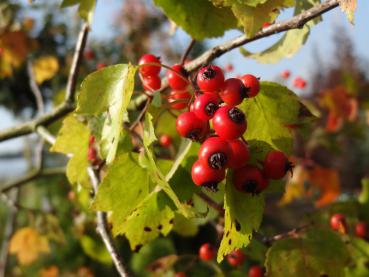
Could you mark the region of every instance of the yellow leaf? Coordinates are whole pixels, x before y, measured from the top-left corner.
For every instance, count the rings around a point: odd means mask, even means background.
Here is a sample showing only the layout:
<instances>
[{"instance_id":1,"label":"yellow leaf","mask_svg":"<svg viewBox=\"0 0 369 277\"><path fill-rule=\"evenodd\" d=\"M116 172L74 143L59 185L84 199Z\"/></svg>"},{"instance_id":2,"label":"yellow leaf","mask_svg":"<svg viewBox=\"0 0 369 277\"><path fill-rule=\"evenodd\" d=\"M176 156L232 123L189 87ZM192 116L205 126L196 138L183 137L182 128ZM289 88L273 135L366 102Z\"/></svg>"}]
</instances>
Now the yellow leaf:
<instances>
[{"instance_id":1,"label":"yellow leaf","mask_svg":"<svg viewBox=\"0 0 369 277\"><path fill-rule=\"evenodd\" d=\"M12 237L10 241L9 252L16 255L20 264L24 265L28 265L35 261L41 253L50 253L49 243L47 238L38 233L38 231L30 227L26 227L18 230Z\"/></svg>"},{"instance_id":2,"label":"yellow leaf","mask_svg":"<svg viewBox=\"0 0 369 277\"><path fill-rule=\"evenodd\" d=\"M5 32L0 35L0 47L1 51L0 62L0 78L4 77L8 77L12 75L13 69L19 67L23 63L26 58L29 51L34 48L34 44L27 36L23 31L15 31L13 32Z\"/></svg>"},{"instance_id":3,"label":"yellow leaf","mask_svg":"<svg viewBox=\"0 0 369 277\"><path fill-rule=\"evenodd\" d=\"M340 6L342 11L346 13L347 17L351 24L352 23L354 22L354 13L356 9L357 5L357 0L339 0L339 4Z\"/></svg>"},{"instance_id":4,"label":"yellow leaf","mask_svg":"<svg viewBox=\"0 0 369 277\"><path fill-rule=\"evenodd\" d=\"M285 205L290 203L294 201L295 200L302 198L306 196L306 190L304 184L307 178L307 173L303 166L299 165L297 165L293 170L293 175L288 180L285 188L285 192L283 196L279 202L279 205Z\"/></svg>"},{"instance_id":5,"label":"yellow leaf","mask_svg":"<svg viewBox=\"0 0 369 277\"><path fill-rule=\"evenodd\" d=\"M38 84L40 84L47 80L51 79L57 72L59 70L59 66L57 58L53 56L43 56L34 61L32 65L35 76L35 79Z\"/></svg>"},{"instance_id":6,"label":"yellow leaf","mask_svg":"<svg viewBox=\"0 0 369 277\"><path fill-rule=\"evenodd\" d=\"M58 277L59 275L59 269L55 266L53 265L47 268L41 269L39 276L42 277Z\"/></svg>"}]
</instances>

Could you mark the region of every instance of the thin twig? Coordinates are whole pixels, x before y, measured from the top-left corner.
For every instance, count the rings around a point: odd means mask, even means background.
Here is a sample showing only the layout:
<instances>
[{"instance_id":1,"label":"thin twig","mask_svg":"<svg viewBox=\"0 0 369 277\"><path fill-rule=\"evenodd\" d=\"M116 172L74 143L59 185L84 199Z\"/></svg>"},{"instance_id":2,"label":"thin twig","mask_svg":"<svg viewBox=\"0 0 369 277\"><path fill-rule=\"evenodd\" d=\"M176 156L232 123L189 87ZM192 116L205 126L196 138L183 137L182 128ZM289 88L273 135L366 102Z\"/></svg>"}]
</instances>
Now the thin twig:
<instances>
[{"instance_id":1,"label":"thin twig","mask_svg":"<svg viewBox=\"0 0 369 277\"><path fill-rule=\"evenodd\" d=\"M74 103L75 101L76 84L78 76L79 68L83 58L83 54L86 44L89 31L90 28L88 23L87 22L83 23L83 24L78 37L71 66L67 84L66 89L65 102L70 103Z\"/></svg>"},{"instance_id":2,"label":"thin twig","mask_svg":"<svg viewBox=\"0 0 369 277\"><path fill-rule=\"evenodd\" d=\"M192 49L196 42L195 38L194 40L193 38L187 47L181 59L180 63L182 66L185 62Z\"/></svg>"},{"instance_id":3,"label":"thin twig","mask_svg":"<svg viewBox=\"0 0 369 277\"><path fill-rule=\"evenodd\" d=\"M18 209L16 207L10 206L9 205L9 210L7 219L4 230L4 233L2 237L2 242L0 252L0 277L5 277L7 260L8 258L8 252L10 240L15 228L16 221L16 217ZM17 188L10 192L8 197L11 201L15 203L18 201L19 195L19 189Z\"/></svg>"},{"instance_id":4,"label":"thin twig","mask_svg":"<svg viewBox=\"0 0 369 277\"><path fill-rule=\"evenodd\" d=\"M152 97L148 97L150 98L147 98L144 108L142 109L140 113L137 117L135 121L133 122L129 128L130 131L134 130L136 127L142 120L145 115L146 112L150 105L152 101Z\"/></svg>"},{"instance_id":5,"label":"thin twig","mask_svg":"<svg viewBox=\"0 0 369 277\"><path fill-rule=\"evenodd\" d=\"M267 27L256 33L253 37L249 38L243 35L214 47L205 52L200 56L183 66L188 72L192 72L204 65L209 63L216 58L240 46L256 40L293 29L301 28L309 21L321 15L338 6L338 0L328 0L311 8L285 21L275 23ZM57 120L70 112L74 109L74 101L76 73L77 71L72 71L68 83L66 97L68 100L51 112L43 116L36 119L2 131L0 134L0 142L3 141L32 133L37 127L41 125L45 126L56 121ZM87 37L89 27L82 28L82 34ZM161 91L167 88L167 81L163 79ZM77 70L79 62L75 62L76 67L71 67ZM76 47L76 49L80 49L79 53L82 53L82 47ZM82 44L85 40L85 39L78 40ZM142 101L146 101L147 98L143 96ZM80 57L80 55L75 55L75 57Z\"/></svg>"},{"instance_id":6,"label":"thin twig","mask_svg":"<svg viewBox=\"0 0 369 277\"><path fill-rule=\"evenodd\" d=\"M279 234L275 235L272 237L266 237L262 238L262 242L267 245L271 245L274 241L276 241L292 237L295 237L300 233L311 227L313 224L314 223L310 223L297 227L284 233Z\"/></svg>"},{"instance_id":7,"label":"thin twig","mask_svg":"<svg viewBox=\"0 0 369 277\"><path fill-rule=\"evenodd\" d=\"M222 206L217 203L211 198L203 192L201 191L200 191L196 193L199 197L211 207L218 211L220 213L223 217L225 212Z\"/></svg>"},{"instance_id":8,"label":"thin twig","mask_svg":"<svg viewBox=\"0 0 369 277\"><path fill-rule=\"evenodd\" d=\"M124 266L121 258L114 243L107 220L105 212L98 211L96 214L97 218L97 231L100 235L109 253L120 276L125 277L129 276ZM97 193L98 188L99 184L99 180L97 176L92 167L88 167L88 172L95 194Z\"/></svg>"},{"instance_id":9,"label":"thin twig","mask_svg":"<svg viewBox=\"0 0 369 277\"><path fill-rule=\"evenodd\" d=\"M29 77L29 83L31 90L35 97L36 105L38 111L38 115L40 115L44 113L45 111L45 107L41 91L36 82L35 77L33 70L31 61L29 59L27 62L27 69Z\"/></svg>"}]
</instances>

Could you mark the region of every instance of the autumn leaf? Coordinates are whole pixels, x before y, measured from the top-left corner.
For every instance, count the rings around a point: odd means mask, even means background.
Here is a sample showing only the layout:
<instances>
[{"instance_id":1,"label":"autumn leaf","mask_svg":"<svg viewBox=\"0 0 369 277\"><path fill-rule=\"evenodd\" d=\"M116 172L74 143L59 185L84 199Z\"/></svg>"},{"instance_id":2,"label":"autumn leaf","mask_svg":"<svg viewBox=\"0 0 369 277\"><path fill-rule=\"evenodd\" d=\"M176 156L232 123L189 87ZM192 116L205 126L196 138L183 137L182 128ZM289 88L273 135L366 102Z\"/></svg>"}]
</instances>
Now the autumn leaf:
<instances>
[{"instance_id":1,"label":"autumn leaf","mask_svg":"<svg viewBox=\"0 0 369 277\"><path fill-rule=\"evenodd\" d=\"M305 196L307 192L304 186L305 181L307 180L308 174L305 169L302 165L298 165L294 167L293 171L293 175L289 177L285 187L285 192L282 198L280 200L278 204L282 206L290 203Z\"/></svg>"},{"instance_id":2,"label":"autumn leaf","mask_svg":"<svg viewBox=\"0 0 369 277\"><path fill-rule=\"evenodd\" d=\"M59 275L59 269L55 266L53 265L47 268L41 269L39 275L41 277L58 277Z\"/></svg>"},{"instance_id":3,"label":"autumn leaf","mask_svg":"<svg viewBox=\"0 0 369 277\"><path fill-rule=\"evenodd\" d=\"M346 13L348 19L353 25L354 19L354 13L357 7L357 0L339 0L339 4L340 6L342 11Z\"/></svg>"},{"instance_id":4,"label":"autumn leaf","mask_svg":"<svg viewBox=\"0 0 369 277\"><path fill-rule=\"evenodd\" d=\"M38 231L30 227L25 227L18 230L12 237L10 241L9 252L13 254L17 255L18 260L21 265L28 265L32 263L37 260L39 255L43 253L49 253L50 251L49 243L46 237L42 236Z\"/></svg>"},{"instance_id":5,"label":"autumn leaf","mask_svg":"<svg viewBox=\"0 0 369 277\"><path fill-rule=\"evenodd\" d=\"M32 63L32 66L35 77L36 82L39 84L43 83L45 81L50 79L55 76L55 75L59 69L59 66L57 58L49 55L50 56L44 56L37 59Z\"/></svg>"}]
</instances>

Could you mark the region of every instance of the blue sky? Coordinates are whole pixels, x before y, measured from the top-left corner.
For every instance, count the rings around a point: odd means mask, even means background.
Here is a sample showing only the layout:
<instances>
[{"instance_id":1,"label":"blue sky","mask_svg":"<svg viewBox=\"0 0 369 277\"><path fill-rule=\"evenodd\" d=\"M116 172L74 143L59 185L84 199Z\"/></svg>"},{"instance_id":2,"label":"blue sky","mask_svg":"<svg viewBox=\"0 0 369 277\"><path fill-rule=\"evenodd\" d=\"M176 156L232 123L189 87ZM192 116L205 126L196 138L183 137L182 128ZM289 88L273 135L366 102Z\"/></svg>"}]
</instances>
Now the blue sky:
<instances>
[{"instance_id":1,"label":"blue sky","mask_svg":"<svg viewBox=\"0 0 369 277\"><path fill-rule=\"evenodd\" d=\"M239 54L238 50L234 50L226 54L216 61L220 64L232 63L235 68L234 75L238 74L251 73L261 77L264 80L274 80L283 70L288 69L292 71L295 75L300 75L305 78L309 79L309 74L313 70L316 63L313 59L313 52L315 48L318 52L322 63L332 63L332 38L338 26L344 27L348 32L354 43L357 54L367 60L369 60L369 37L368 30L369 0L358 0L358 7L355 17L355 25L349 24L344 13L340 9L336 9L327 13L323 17L323 21L314 27L306 44L302 47L298 53L291 58L285 59L276 64L260 64L252 60L246 58ZM113 22L114 15L117 13L122 2L121 0L105 0L98 2L97 8L95 14L95 20L92 27L92 37L95 39L103 40L112 35L111 31ZM266 38L248 45L247 49L251 51L259 51L266 48L275 42L282 35L278 35L271 38ZM0 129L6 128L16 123L13 117L0 107ZM220 38L205 41L211 46L218 44L241 34L237 31L230 31ZM21 145L22 139L4 143L0 143L0 151L8 151L17 148ZM185 46L189 43L190 37L182 31L178 30L174 39L181 42ZM293 11L289 10L282 14L281 18L287 18L291 16ZM70 13L75 13L74 9L70 9Z\"/></svg>"}]
</instances>

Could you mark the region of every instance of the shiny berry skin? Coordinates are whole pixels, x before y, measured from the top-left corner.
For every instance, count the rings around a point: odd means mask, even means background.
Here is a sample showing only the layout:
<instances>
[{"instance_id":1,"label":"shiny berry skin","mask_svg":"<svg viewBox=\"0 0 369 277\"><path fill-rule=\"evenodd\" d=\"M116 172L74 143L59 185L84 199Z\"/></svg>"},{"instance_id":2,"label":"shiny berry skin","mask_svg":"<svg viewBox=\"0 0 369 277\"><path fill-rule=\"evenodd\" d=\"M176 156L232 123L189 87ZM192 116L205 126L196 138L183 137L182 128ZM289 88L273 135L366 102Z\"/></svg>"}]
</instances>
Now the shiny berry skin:
<instances>
[{"instance_id":1,"label":"shiny berry skin","mask_svg":"<svg viewBox=\"0 0 369 277\"><path fill-rule=\"evenodd\" d=\"M345 215L338 213L333 215L332 215L330 219L330 225L333 230L338 231L342 233L347 233L348 229L347 226L346 219Z\"/></svg>"},{"instance_id":2,"label":"shiny berry skin","mask_svg":"<svg viewBox=\"0 0 369 277\"><path fill-rule=\"evenodd\" d=\"M248 98L254 97L259 93L260 89L260 83L258 78L253 75L249 74L245 74L247 75L244 75L240 78L247 90L246 94Z\"/></svg>"},{"instance_id":3,"label":"shiny berry skin","mask_svg":"<svg viewBox=\"0 0 369 277\"><path fill-rule=\"evenodd\" d=\"M263 191L267 186L267 182L264 178L260 169L255 166L250 165L246 165L246 166L236 169L233 174L233 183L238 191L246 193L257 194Z\"/></svg>"},{"instance_id":4,"label":"shiny berry skin","mask_svg":"<svg viewBox=\"0 0 369 277\"><path fill-rule=\"evenodd\" d=\"M263 270L260 266L256 265L250 267L248 273L248 277L263 277L264 273L263 275Z\"/></svg>"},{"instance_id":5,"label":"shiny berry skin","mask_svg":"<svg viewBox=\"0 0 369 277\"><path fill-rule=\"evenodd\" d=\"M221 90L222 90L224 83L224 76L223 72L221 68L215 65L210 65L200 69L197 76L197 84L200 89L205 92L217 92Z\"/></svg>"},{"instance_id":6,"label":"shiny berry skin","mask_svg":"<svg viewBox=\"0 0 369 277\"><path fill-rule=\"evenodd\" d=\"M168 97L168 103L169 103L171 108L175 110L180 110L186 108L188 105L188 103L192 97L190 93L186 90L181 90L183 91L171 91Z\"/></svg>"},{"instance_id":7,"label":"shiny berry skin","mask_svg":"<svg viewBox=\"0 0 369 277\"><path fill-rule=\"evenodd\" d=\"M240 79L234 78L228 78L230 79L225 80L224 84L223 89L219 94L221 98L227 105L234 106L241 104L243 100L246 96L247 90L243 83Z\"/></svg>"},{"instance_id":8,"label":"shiny berry skin","mask_svg":"<svg viewBox=\"0 0 369 277\"><path fill-rule=\"evenodd\" d=\"M183 67L183 66L179 64L176 64L171 67L172 70L168 70L167 73L167 80L170 87L174 90L182 90L186 88L189 84L189 82L187 79L187 73Z\"/></svg>"},{"instance_id":9,"label":"shiny berry skin","mask_svg":"<svg viewBox=\"0 0 369 277\"><path fill-rule=\"evenodd\" d=\"M360 221L355 224L355 234L356 236L364 239L368 238L367 224L364 222Z\"/></svg>"},{"instance_id":10,"label":"shiny berry skin","mask_svg":"<svg viewBox=\"0 0 369 277\"><path fill-rule=\"evenodd\" d=\"M157 75L153 75L145 77L142 80L144 89L148 91L155 91L160 89L161 87L161 78Z\"/></svg>"},{"instance_id":11,"label":"shiny berry skin","mask_svg":"<svg viewBox=\"0 0 369 277\"><path fill-rule=\"evenodd\" d=\"M91 146L88 149L87 157L88 161L92 162L93 164L97 159L97 151L95 147Z\"/></svg>"},{"instance_id":12,"label":"shiny berry skin","mask_svg":"<svg viewBox=\"0 0 369 277\"><path fill-rule=\"evenodd\" d=\"M193 111L196 115L198 117L203 120L210 120L214 115L216 111L219 107L218 100L218 96L214 94L208 93L206 93L201 95L196 98L193 104Z\"/></svg>"},{"instance_id":13,"label":"shiny berry skin","mask_svg":"<svg viewBox=\"0 0 369 277\"><path fill-rule=\"evenodd\" d=\"M145 65L139 68L139 70L142 76L146 77L149 76L157 75L160 73L161 67L162 66L156 65ZM138 64L140 65L153 63L160 64L160 58L157 57L151 54L144 54L139 60Z\"/></svg>"},{"instance_id":14,"label":"shiny berry skin","mask_svg":"<svg viewBox=\"0 0 369 277\"><path fill-rule=\"evenodd\" d=\"M241 140L237 139L235 140L229 140L228 143L230 145L232 152L231 159L229 160L228 167L231 168L238 168L242 167L246 165L248 161L250 156L248 147L246 143Z\"/></svg>"},{"instance_id":15,"label":"shiny berry skin","mask_svg":"<svg viewBox=\"0 0 369 277\"><path fill-rule=\"evenodd\" d=\"M235 267L239 266L240 265L244 262L245 258L245 256L243 252L239 249L235 250L234 251L227 255L227 260L229 264Z\"/></svg>"},{"instance_id":16,"label":"shiny berry skin","mask_svg":"<svg viewBox=\"0 0 369 277\"><path fill-rule=\"evenodd\" d=\"M175 275L175 277L187 277L187 275L183 272L177 272Z\"/></svg>"},{"instance_id":17,"label":"shiny berry skin","mask_svg":"<svg viewBox=\"0 0 369 277\"><path fill-rule=\"evenodd\" d=\"M284 70L283 72L282 70L281 76L282 78L287 79L290 77L290 71L288 70Z\"/></svg>"},{"instance_id":18,"label":"shiny berry skin","mask_svg":"<svg viewBox=\"0 0 369 277\"><path fill-rule=\"evenodd\" d=\"M230 146L227 141L222 139L218 137L210 137L204 141L200 148L198 155L199 157L199 161L209 166L214 169L224 169L227 167L232 155L232 150Z\"/></svg>"},{"instance_id":19,"label":"shiny berry skin","mask_svg":"<svg viewBox=\"0 0 369 277\"><path fill-rule=\"evenodd\" d=\"M263 163L264 171L263 169L264 174L267 178L277 180L283 178L287 172L292 170L293 166L292 164L284 153L280 151L279 151L274 150L269 152L266 156L264 160L264 165Z\"/></svg>"},{"instance_id":20,"label":"shiny berry skin","mask_svg":"<svg viewBox=\"0 0 369 277\"><path fill-rule=\"evenodd\" d=\"M246 130L247 126L246 119L244 113L240 110L238 108L226 105L218 109L215 114L212 120L213 127L218 136L225 139L235 139L241 137Z\"/></svg>"},{"instance_id":21,"label":"shiny berry skin","mask_svg":"<svg viewBox=\"0 0 369 277\"><path fill-rule=\"evenodd\" d=\"M201 260L205 261L209 261L216 257L216 250L211 244L207 243L206 243L202 245L199 250L199 256Z\"/></svg>"},{"instance_id":22,"label":"shiny berry skin","mask_svg":"<svg viewBox=\"0 0 369 277\"><path fill-rule=\"evenodd\" d=\"M168 135L163 135L161 136L160 136L159 140L159 144L163 147L169 147L172 143L172 138Z\"/></svg>"},{"instance_id":23,"label":"shiny berry skin","mask_svg":"<svg viewBox=\"0 0 369 277\"><path fill-rule=\"evenodd\" d=\"M208 130L208 122L200 119L192 112L185 112L178 116L178 117L176 121L176 128L178 133L182 136L196 141L201 139L203 136Z\"/></svg>"},{"instance_id":24,"label":"shiny berry skin","mask_svg":"<svg viewBox=\"0 0 369 277\"><path fill-rule=\"evenodd\" d=\"M191 174L193 182L198 186L203 186L215 191L217 190L217 184L225 179L225 170L223 169L218 170L212 168L208 165L201 162L201 161L198 160L193 164Z\"/></svg>"}]
</instances>

